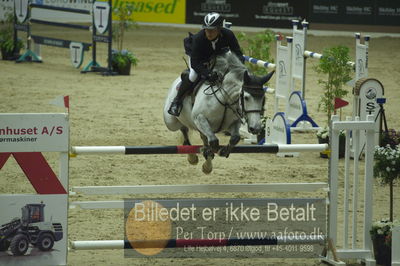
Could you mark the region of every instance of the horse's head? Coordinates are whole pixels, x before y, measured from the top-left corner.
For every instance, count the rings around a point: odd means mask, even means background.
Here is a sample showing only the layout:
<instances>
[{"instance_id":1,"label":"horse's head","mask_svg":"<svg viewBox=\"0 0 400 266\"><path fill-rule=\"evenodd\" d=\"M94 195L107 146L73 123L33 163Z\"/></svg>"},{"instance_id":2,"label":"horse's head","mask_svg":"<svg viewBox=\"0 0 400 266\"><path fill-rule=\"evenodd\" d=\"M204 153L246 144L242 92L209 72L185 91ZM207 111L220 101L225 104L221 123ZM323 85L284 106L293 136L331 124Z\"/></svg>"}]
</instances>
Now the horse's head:
<instances>
[{"instance_id":1,"label":"horse's head","mask_svg":"<svg viewBox=\"0 0 400 266\"><path fill-rule=\"evenodd\" d=\"M245 116L248 127L248 131L253 134L257 134L262 131L261 124L261 116L264 112L265 94L263 87L264 84L271 78L275 71L269 73L262 77L251 75L250 76L247 71L244 72L243 85L243 90L241 102L242 104L242 110Z\"/></svg>"}]
</instances>

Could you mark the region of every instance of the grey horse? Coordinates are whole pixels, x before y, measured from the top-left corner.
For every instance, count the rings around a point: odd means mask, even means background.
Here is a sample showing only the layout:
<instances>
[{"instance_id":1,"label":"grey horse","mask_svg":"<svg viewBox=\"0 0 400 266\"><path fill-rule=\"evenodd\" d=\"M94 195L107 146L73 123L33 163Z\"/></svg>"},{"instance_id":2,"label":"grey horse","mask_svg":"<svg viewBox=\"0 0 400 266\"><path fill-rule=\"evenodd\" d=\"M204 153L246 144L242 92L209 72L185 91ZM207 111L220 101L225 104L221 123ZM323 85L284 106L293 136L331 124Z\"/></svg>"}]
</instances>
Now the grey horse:
<instances>
[{"instance_id":1,"label":"grey horse","mask_svg":"<svg viewBox=\"0 0 400 266\"><path fill-rule=\"evenodd\" d=\"M206 160L202 168L204 173L210 173L212 170L212 161L215 152L221 156L228 157L232 149L240 140L239 129L242 123L246 122L250 133L257 134L262 130L261 125L261 116L264 109L265 94L262 86L271 78L274 72L269 73L263 77L259 77L248 74L247 69L233 53L226 53L216 57L213 71L217 72L220 78L214 85L204 81L197 91L195 97L185 97L181 113L178 117L170 115L167 111L172 101L176 95L177 89L181 81L181 77L178 77L173 83L169 90L164 107L164 121L168 129L172 131L180 130L182 132L184 139L183 145L191 145L189 138L189 129L193 129L199 131L204 147L202 151ZM215 134L219 132L230 132L230 137L229 144L220 148L218 139ZM188 161L192 164L198 164L198 157L194 154L189 154Z\"/></svg>"}]
</instances>

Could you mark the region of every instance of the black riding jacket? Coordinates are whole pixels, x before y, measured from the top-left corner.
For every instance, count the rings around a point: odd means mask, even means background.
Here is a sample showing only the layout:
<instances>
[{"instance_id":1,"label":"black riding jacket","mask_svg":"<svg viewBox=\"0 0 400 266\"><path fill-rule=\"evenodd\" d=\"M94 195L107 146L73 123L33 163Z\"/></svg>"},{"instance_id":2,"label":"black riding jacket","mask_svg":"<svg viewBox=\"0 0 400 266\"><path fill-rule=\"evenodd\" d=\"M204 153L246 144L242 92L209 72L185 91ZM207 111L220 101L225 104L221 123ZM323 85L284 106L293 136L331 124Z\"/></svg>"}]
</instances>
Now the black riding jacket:
<instances>
[{"instance_id":1,"label":"black riding jacket","mask_svg":"<svg viewBox=\"0 0 400 266\"><path fill-rule=\"evenodd\" d=\"M208 63L213 56L226 52L228 48L232 52L237 55L240 61L244 62L243 55L238 42L234 34L231 30L222 27L218 39L215 45L215 51L212 46L212 42L207 39L205 33L204 29L200 30L197 34L193 35L190 59L191 57L191 67L199 74L206 77L209 71L204 63Z\"/></svg>"}]
</instances>

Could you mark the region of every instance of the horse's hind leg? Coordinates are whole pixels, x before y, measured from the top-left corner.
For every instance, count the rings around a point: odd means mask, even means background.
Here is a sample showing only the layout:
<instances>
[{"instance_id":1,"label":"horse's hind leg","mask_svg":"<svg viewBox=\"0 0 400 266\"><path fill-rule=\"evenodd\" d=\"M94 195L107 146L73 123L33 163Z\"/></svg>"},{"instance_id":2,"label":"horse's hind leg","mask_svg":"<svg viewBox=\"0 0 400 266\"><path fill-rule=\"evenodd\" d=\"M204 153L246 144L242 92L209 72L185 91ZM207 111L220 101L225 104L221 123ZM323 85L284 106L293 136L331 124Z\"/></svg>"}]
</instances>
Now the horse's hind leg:
<instances>
[{"instance_id":1,"label":"horse's hind leg","mask_svg":"<svg viewBox=\"0 0 400 266\"><path fill-rule=\"evenodd\" d=\"M209 145L207 137L201 133L200 134L204 145L203 154L204 158L205 156L206 161L203 163L202 168L203 173L207 174L211 173L213 168L212 161L214 157L214 153L211 146Z\"/></svg>"},{"instance_id":2,"label":"horse's hind leg","mask_svg":"<svg viewBox=\"0 0 400 266\"><path fill-rule=\"evenodd\" d=\"M184 138L183 145L191 145L188 132L189 132L189 129L185 126L180 129ZM188 154L188 158L187 158L189 163L193 165L195 165L197 164L199 160L197 155L195 154Z\"/></svg>"}]
</instances>

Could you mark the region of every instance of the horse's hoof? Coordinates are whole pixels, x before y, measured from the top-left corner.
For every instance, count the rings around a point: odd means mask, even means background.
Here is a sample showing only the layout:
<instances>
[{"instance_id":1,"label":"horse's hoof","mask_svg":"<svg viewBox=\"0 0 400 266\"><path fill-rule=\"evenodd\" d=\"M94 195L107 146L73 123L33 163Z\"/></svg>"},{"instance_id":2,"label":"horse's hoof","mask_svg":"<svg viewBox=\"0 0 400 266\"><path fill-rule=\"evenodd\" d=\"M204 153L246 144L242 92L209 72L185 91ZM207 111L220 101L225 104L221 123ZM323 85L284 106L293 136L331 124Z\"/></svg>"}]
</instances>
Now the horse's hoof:
<instances>
[{"instance_id":1,"label":"horse's hoof","mask_svg":"<svg viewBox=\"0 0 400 266\"><path fill-rule=\"evenodd\" d=\"M188 157L188 162L192 165L197 165L199 161L198 156L194 154L189 154Z\"/></svg>"},{"instance_id":2,"label":"horse's hoof","mask_svg":"<svg viewBox=\"0 0 400 266\"><path fill-rule=\"evenodd\" d=\"M208 174L210 174L212 171L212 165L211 167L206 164L208 163L204 163L202 166L202 169L203 173Z\"/></svg>"},{"instance_id":3,"label":"horse's hoof","mask_svg":"<svg viewBox=\"0 0 400 266\"><path fill-rule=\"evenodd\" d=\"M221 148L218 152L218 154L220 157L224 157L228 158L230 154L226 147L223 147L225 148Z\"/></svg>"}]
</instances>

